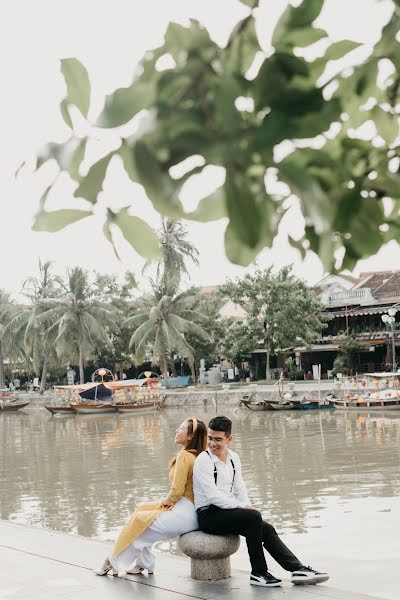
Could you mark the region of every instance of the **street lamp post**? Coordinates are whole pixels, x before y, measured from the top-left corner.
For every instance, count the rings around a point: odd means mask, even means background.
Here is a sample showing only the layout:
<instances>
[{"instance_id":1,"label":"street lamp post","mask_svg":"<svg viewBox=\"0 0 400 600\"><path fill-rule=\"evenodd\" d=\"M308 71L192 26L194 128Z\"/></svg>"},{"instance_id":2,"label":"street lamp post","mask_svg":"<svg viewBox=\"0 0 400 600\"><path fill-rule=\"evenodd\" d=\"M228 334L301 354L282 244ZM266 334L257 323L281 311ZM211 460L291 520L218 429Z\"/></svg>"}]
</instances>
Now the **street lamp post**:
<instances>
[{"instance_id":1,"label":"street lamp post","mask_svg":"<svg viewBox=\"0 0 400 600\"><path fill-rule=\"evenodd\" d=\"M394 329L395 327L395 316L397 311L392 308L388 310L388 314L383 314L381 318L384 323L390 324L391 330L392 352L392 372L396 372L397 364L396 366L395 347Z\"/></svg>"}]
</instances>

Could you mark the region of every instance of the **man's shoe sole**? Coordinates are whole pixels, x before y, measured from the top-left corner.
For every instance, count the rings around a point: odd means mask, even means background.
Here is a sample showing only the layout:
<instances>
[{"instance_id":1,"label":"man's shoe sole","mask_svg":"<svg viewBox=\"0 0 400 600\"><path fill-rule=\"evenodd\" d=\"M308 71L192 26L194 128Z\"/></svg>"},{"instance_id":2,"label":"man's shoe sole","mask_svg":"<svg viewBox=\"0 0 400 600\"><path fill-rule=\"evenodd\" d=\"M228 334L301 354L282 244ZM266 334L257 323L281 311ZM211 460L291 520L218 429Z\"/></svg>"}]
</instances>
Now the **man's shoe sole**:
<instances>
[{"instance_id":1,"label":"man's shoe sole","mask_svg":"<svg viewBox=\"0 0 400 600\"><path fill-rule=\"evenodd\" d=\"M311 579L312 578L306 579L308 578L302 578L298 580L292 579L292 583L295 585L305 586L306 585L314 585L325 582L329 580L329 576L327 575L323 575L319 576L316 576Z\"/></svg>"},{"instance_id":2,"label":"man's shoe sole","mask_svg":"<svg viewBox=\"0 0 400 600\"><path fill-rule=\"evenodd\" d=\"M281 586L281 582L267 584L259 582L254 581L250 581L250 585L272 588L273 587L279 587Z\"/></svg>"}]
</instances>

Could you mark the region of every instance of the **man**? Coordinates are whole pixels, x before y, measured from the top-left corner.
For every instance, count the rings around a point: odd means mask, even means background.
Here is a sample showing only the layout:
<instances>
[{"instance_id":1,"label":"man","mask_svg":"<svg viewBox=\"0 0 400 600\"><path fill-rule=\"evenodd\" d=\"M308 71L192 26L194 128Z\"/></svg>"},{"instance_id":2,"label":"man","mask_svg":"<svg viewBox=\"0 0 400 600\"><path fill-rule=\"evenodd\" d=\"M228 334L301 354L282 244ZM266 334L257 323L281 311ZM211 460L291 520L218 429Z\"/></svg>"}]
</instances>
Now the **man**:
<instances>
[{"instance_id":1,"label":"man","mask_svg":"<svg viewBox=\"0 0 400 600\"><path fill-rule=\"evenodd\" d=\"M208 534L223 535L231 533L245 536L251 565L250 585L277 587L281 585L281 581L269 573L263 550L263 546L282 567L292 573L291 583L301 585L322 583L330 578L326 573L320 573L309 567L304 566L279 538L273 526L262 520L261 513L254 509L251 505L242 476L240 458L229 447L232 441L232 422L227 417L217 416L209 422L207 434L208 442L208 450L201 453L195 461L193 478L195 502L200 529Z\"/></svg>"}]
</instances>

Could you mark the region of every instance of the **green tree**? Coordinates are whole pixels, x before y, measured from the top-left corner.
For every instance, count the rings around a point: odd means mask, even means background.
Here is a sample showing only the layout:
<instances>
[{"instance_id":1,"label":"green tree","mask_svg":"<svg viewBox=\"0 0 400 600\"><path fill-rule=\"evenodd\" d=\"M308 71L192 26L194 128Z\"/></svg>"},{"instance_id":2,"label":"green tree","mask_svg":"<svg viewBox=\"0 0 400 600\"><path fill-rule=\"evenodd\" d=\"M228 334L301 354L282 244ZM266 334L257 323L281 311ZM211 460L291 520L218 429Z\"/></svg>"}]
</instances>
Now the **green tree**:
<instances>
[{"instance_id":1,"label":"green tree","mask_svg":"<svg viewBox=\"0 0 400 600\"><path fill-rule=\"evenodd\" d=\"M156 263L156 279L157 285L163 288L165 293L173 294L178 291L183 275L188 275L186 263L189 260L197 266L199 253L196 247L188 240L188 233L181 221L175 221L164 217L159 234L159 239L161 254ZM146 270L153 262L148 260L143 270Z\"/></svg>"},{"instance_id":2,"label":"green tree","mask_svg":"<svg viewBox=\"0 0 400 600\"><path fill-rule=\"evenodd\" d=\"M15 351L15 341L13 338L9 325L13 318L15 313L16 305L9 294L0 288L0 388L4 388L5 384L5 367L4 362L5 358L9 358Z\"/></svg>"},{"instance_id":3,"label":"green tree","mask_svg":"<svg viewBox=\"0 0 400 600\"><path fill-rule=\"evenodd\" d=\"M51 272L52 261L47 261L43 263L39 259L39 275L27 278L23 285L24 295L29 299L29 305L20 305L20 310L14 321L15 325L14 331L17 336L23 334L23 342L26 355L31 359L35 368L40 376L40 394L44 394L50 361L55 358L54 342L55 338L54 333L49 329L53 323L51 315L46 318L42 315L46 310L46 300L57 297L59 293L59 288L57 284L57 279Z\"/></svg>"},{"instance_id":4,"label":"green tree","mask_svg":"<svg viewBox=\"0 0 400 600\"><path fill-rule=\"evenodd\" d=\"M130 341L130 347L134 348L137 363L143 362L147 354L151 352L153 364L159 365L163 375L167 381L168 364L176 353L183 358L187 358L191 367L193 378L196 379L194 365L194 349L187 340L187 336L192 335L199 339L208 339L208 334L204 329L194 322L199 316L186 305L185 298L179 295L173 297L162 294L162 289L155 289L150 308L146 310L128 318L124 324L136 327Z\"/></svg>"},{"instance_id":5,"label":"green tree","mask_svg":"<svg viewBox=\"0 0 400 600\"><path fill-rule=\"evenodd\" d=\"M254 349L262 342L266 353L266 378L270 379L270 356L276 353L276 349L284 349L300 344L308 344L319 337L324 326L323 306L304 282L293 275L291 267L286 267L274 275L271 269L257 270L253 275L249 274L241 279L230 281L220 289L221 293L245 309L248 315L246 322L242 327L238 326L237 331L241 331L243 336L238 344L247 348L250 341Z\"/></svg>"},{"instance_id":6,"label":"green tree","mask_svg":"<svg viewBox=\"0 0 400 600\"><path fill-rule=\"evenodd\" d=\"M97 344L105 341L109 343L109 328L113 328L119 310L112 304L103 299L98 299L95 289L90 283L88 272L79 267L75 267L67 271L66 281L60 278L59 282L61 290L60 296L55 298L47 298L42 302L45 309L37 319L44 324L50 320L54 323L48 329L48 334L56 331L55 344L57 354L63 356L70 355L78 358L80 377L80 383L84 383L84 365L86 356L95 350Z\"/></svg>"},{"instance_id":7,"label":"green tree","mask_svg":"<svg viewBox=\"0 0 400 600\"><path fill-rule=\"evenodd\" d=\"M119 159L131 180L143 185L156 210L163 216L175 220L184 218L204 222L226 217L225 247L227 256L233 263L248 265L264 247L271 247L283 215L289 208L285 201L291 193L297 197L305 220L304 239L288 241L304 255L307 247L319 255L326 269L330 271L353 267L359 259L375 253L386 241L400 238L399 113L400 73L400 0L393 0L393 14L366 59L351 55L352 70L335 68L332 76L327 77L327 69L361 45L347 39L332 43L325 31L314 24L324 5L324 0L305 0L295 7L289 4L277 24L272 38L273 52L266 54L262 52L256 30L256 21L263 12L258 9L258 0L242 0L249 14L235 25L225 47L218 46L199 22L191 20L189 27L171 23L166 32L163 46L145 54L131 85L118 89L107 97L103 111L95 125L88 123L88 136L81 138L76 134L73 107L87 119L91 89L86 68L75 58L62 59L61 66L68 92L61 104L61 114L72 133L68 142L49 144L38 152L37 168L49 159L55 159L61 171L67 171L76 183L74 196L88 201L90 208L84 211L69 207L61 210L48 210L46 200L53 183L45 191L34 225L35 230L56 231L69 224L92 215L110 163ZM104 227L106 238L113 243L111 223L117 227L137 251L153 260L160 252L156 234L146 223L124 209L109 212ZM142 111L143 126L135 137L120 137L120 146L93 164L86 175L80 175L79 167L84 155L87 139L95 132L125 124ZM186 213L179 198L182 187L192 176L202 172L210 164L225 168L225 181L219 189L201 200L196 210ZM171 168L194 156L202 156L202 166L188 165L185 173L176 179L171 176ZM325 52L311 60L303 59L302 52L320 39L326 43ZM279 181L288 185L288 193L274 194L266 186L271 169ZM357 129L367 121L374 125L371 141L362 140ZM173 60L175 67L162 71L156 69L157 60L164 55ZM258 72L250 78L249 70L257 54L264 57ZM285 140L290 154L279 160L274 149ZM392 204L383 204L387 196L393 200Z\"/></svg>"},{"instance_id":8,"label":"green tree","mask_svg":"<svg viewBox=\"0 0 400 600\"><path fill-rule=\"evenodd\" d=\"M243 322L231 318L227 319L223 319L223 333L220 344L221 348L221 355L225 357L232 362L239 362L240 363L245 360L249 360L255 347L253 337L254 339L254 332L247 321Z\"/></svg>"},{"instance_id":9,"label":"green tree","mask_svg":"<svg viewBox=\"0 0 400 600\"><path fill-rule=\"evenodd\" d=\"M355 337L347 335L341 335L336 337L335 342L338 346L338 350L339 354L338 358L343 360L341 364L338 360L336 371L338 372L342 363L342 367L350 371L355 368L356 364L356 360L357 354L365 348L362 344L355 339Z\"/></svg>"},{"instance_id":10,"label":"green tree","mask_svg":"<svg viewBox=\"0 0 400 600\"><path fill-rule=\"evenodd\" d=\"M123 366L131 363L133 359L132 353L129 348L129 342L133 331L123 324L124 320L131 314L138 301L135 297L137 293L136 280L132 273L127 273L122 282L113 274L96 274L93 286L96 297L106 304L111 304L118 309L113 322L108 325L108 338L104 340L97 340L95 351L95 358L98 364L108 367L115 372L123 370Z\"/></svg>"}]
</instances>

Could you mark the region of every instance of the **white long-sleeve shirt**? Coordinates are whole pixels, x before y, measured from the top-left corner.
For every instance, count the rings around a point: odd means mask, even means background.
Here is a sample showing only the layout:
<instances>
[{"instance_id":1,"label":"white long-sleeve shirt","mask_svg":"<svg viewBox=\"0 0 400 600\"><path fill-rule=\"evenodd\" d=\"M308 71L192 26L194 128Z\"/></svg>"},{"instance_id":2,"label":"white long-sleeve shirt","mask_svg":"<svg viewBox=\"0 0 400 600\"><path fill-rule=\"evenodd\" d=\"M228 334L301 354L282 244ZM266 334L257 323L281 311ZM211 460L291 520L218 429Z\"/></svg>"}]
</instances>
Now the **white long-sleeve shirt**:
<instances>
[{"instance_id":1,"label":"white long-sleeve shirt","mask_svg":"<svg viewBox=\"0 0 400 600\"><path fill-rule=\"evenodd\" d=\"M245 484L242 477L241 464L239 457L236 453L228 449L228 453L226 462L222 462L210 450L202 452L197 458L194 465L193 476L193 482L195 505L196 509L213 504L223 509L242 508L251 503L248 497ZM215 464L217 471L217 484L215 484L214 469ZM235 478L231 460L232 458L235 468Z\"/></svg>"}]
</instances>

